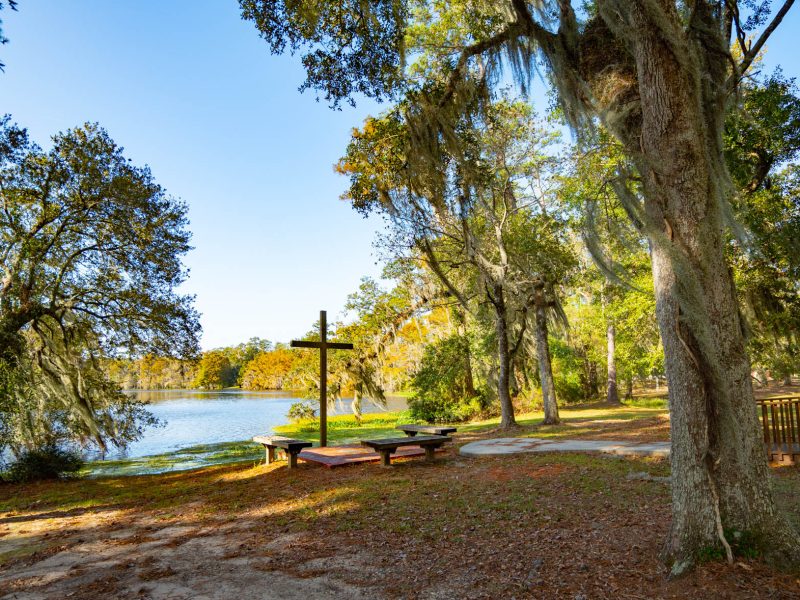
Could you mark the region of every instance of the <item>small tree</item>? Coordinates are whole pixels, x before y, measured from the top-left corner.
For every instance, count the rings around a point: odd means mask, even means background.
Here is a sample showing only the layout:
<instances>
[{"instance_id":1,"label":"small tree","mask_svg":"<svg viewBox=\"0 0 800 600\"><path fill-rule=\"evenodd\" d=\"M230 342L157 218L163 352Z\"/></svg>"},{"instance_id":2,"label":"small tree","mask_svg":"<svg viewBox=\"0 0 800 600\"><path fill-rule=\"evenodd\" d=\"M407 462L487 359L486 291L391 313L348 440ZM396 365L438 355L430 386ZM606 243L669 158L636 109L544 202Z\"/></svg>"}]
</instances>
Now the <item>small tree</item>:
<instances>
[{"instance_id":1,"label":"small tree","mask_svg":"<svg viewBox=\"0 0 800 600\"><path fill-rule=\"evenodd\" d=\"M230 361L223 350L215 350L204 353L200 361L197 377L195 382L195 386L207 389L219 389L231 386L236 380L236 374L231 365Z\"/></svg>"}]
</instances>

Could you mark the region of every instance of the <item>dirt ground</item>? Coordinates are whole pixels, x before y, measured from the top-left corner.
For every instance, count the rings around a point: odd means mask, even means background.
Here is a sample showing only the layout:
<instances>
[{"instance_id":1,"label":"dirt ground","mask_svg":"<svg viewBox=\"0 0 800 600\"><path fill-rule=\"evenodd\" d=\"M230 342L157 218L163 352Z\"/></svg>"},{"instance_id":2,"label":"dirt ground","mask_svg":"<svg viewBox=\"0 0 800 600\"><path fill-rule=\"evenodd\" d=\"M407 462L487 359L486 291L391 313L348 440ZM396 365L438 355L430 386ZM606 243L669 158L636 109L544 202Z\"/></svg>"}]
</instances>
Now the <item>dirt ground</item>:
<instances>
[{"instance_id":1,"label":"dirt ground","mask_svg":"<svg viewBox=\"0 0 800 600\"><path fill-rule=\"evenodd\" d=\"M563 598L571 600L677 598L800 598L800 578L776 572L754 558L739 558L733 566L712 560L681 580L668 582L657 556L669 524L669 483L640 477L643 472L661 478L670 470L664 461L568 454L465 459L452 451L432 465L415 458L385 469L374 464L332 469L308 465L289 472L281 462L270 466L245 464L163 475L0 486L0 598L37 599L90 598L172 599L415 598ZM569 423L576 436L646 440L663 439L668 424L662 416L631 421L612 419ZM782 507L800 525L800 468L774 469L775 489ZM536 431L522 429L520 435L536 435Z\"/></svg>"}]
</instances>

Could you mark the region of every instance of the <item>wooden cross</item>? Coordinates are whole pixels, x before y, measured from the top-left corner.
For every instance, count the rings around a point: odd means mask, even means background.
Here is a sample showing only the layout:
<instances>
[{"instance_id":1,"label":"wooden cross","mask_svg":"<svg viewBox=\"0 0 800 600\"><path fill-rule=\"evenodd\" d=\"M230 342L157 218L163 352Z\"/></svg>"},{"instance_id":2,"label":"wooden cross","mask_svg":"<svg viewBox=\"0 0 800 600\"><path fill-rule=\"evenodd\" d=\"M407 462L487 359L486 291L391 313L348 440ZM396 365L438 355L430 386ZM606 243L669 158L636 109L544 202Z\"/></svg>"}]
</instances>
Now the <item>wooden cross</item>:
<instances>
[{"instance_id":1,"label":"wooden cross","mask_svg":"<svg viewBox=\"0 0 800 600\"><path fill-rule=\"evenodd\" d=\"M320 446L323 447L327 446L327 349L336 349L351 350L354 348L353 344L347 343L339 343L327 342L327 332L326 311L320 311L320 342L298 340L290 342L291 347L302 348L315 348L320 349Z\"/></svg>"}]
</instances>

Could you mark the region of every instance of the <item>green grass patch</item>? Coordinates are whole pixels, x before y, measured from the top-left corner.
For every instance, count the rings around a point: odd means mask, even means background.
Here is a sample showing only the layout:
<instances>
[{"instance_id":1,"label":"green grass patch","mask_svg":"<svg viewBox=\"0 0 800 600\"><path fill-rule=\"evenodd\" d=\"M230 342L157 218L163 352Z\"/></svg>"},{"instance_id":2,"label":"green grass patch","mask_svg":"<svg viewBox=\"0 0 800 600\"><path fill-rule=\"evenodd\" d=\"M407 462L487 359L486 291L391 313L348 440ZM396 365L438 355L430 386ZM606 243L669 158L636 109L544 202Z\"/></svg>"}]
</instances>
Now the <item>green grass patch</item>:
<instances>
[{"instance_id":1,"label":"green grass patch","mask_svg":"<svg viewBox=\"0 0 800 600\"><path fill-rule=\"evenodd\" d=\"M610 408L606 405L588 406L584 405L579 408L562 407L559 412L562 422L559 426L541 425L545 415L541 410L517 415L516 419L518 426L529 431L512 432L510 436L519 437L566 438L589 432L592 428L592 421L600 422L605 421L629 421L657 416L666 413L666 409L659 407L641 407L624 405L620 407ZM495 429L499 426L500 418L496 417L491 419L458 425L459 432L473 432L478 433ZM584 427L574 425L582 422L586 422Z\"/></svg>"},{"instance_id":2,"label":"green grass patch","mask_svg":"<svg viewBox=\"0 0 800 600\"><path fill-rule=\"evenodd\" d=\"M668 398L650 397L641 397L639 398L635 398L627 399L623 401L626 406L642 408L661 409L668 409Z\"/></svg>"},{"instance_id":3,"label":"green grass patch","mask_svg":"<svg viewBox=\"0 0 800 600\"><path fill-rule=\"evenodd\" d=\"M360 423L351 415L339 415L328 418L328 441L342 444L355 442L376 437L389 437L402 434L394 428L399 424L411 422L407 412L397 412L373 413L363 415ZM319 443L319 421L315 419L301 421L280 426L274 427L275 432L285 436Z\"/></svg>"}]
</instances>

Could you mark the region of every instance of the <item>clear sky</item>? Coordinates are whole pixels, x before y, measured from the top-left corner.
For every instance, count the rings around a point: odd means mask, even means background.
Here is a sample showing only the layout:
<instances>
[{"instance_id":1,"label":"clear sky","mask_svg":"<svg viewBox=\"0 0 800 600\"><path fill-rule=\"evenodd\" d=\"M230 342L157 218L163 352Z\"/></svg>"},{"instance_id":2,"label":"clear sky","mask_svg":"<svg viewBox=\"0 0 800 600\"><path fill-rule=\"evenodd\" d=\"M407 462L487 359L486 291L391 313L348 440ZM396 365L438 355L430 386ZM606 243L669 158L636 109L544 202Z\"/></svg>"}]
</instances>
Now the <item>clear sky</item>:
<instances>
[{"instance_id":1,"label":"clear sky","mask_svg":"<svg viewBox=\"0 0 800 600\"><path fill-rule=\"evenodd\" d=\"M273 57L250 23L240 20L237 0L19 0L19 12L0 12L8 44L0 48L0 58L7 66L0 78L0 113L10 113L44 147L53 133L90 121L98 121L137 164L149 164L157 181L171 194L188 202L194 249L185 260L192 273L183 290L197 295L205 349L242 342L253 335L283 342L308 330L322 308L329 310L329 320L341 312L347 294L355 290L362 275L380 275L372 247L379 220L365 220L338 198L348 182L331 169L347 145L351 128L381 108L363 100L356 109L331 110L311 94L296 91L305 78L298 57ZM767 68L780 63L788 76L800 76L797 39L800 34L800 9L793 9L768 45Z\"/></svg>"}]
</instances>

